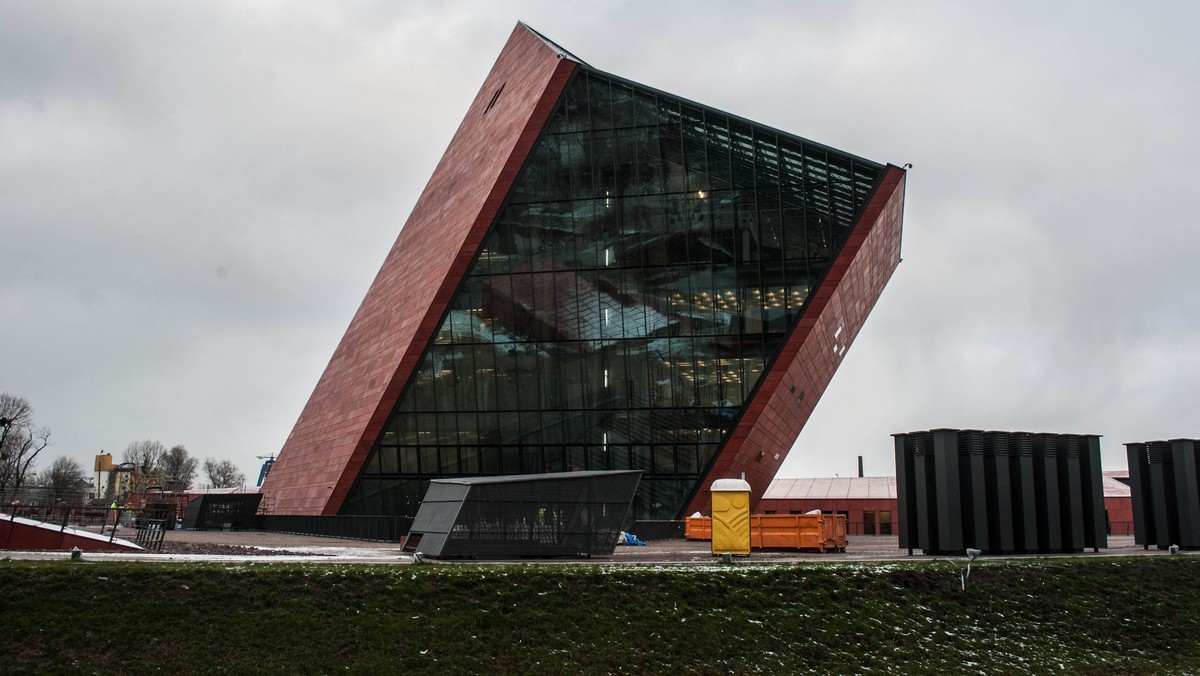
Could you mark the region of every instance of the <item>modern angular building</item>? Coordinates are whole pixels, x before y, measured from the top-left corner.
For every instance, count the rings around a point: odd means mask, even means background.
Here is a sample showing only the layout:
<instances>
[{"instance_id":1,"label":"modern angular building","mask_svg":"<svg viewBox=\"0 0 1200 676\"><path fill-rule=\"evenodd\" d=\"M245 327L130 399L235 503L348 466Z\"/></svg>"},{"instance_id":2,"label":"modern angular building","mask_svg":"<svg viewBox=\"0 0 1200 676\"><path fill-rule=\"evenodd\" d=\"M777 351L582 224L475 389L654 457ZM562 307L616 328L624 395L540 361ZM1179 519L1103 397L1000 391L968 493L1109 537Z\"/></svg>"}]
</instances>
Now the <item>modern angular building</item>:
<instances>
[{"instance_id":1,"label":"modern angular building","mask_svg":"<svg viewBox=\"0 0 1200 676\"><path fill-rule=\"evenodd\" d=\"M523 24L517 26L479 91L298 420L263 487L265 502L276 515L414 515L431 478L597 470L643 470L631 513L635 519L672 519L707 508L712 480L745 475L758 499L772 479L899 261L905 173L597 70Z\"/></svg>"}]
</instances>

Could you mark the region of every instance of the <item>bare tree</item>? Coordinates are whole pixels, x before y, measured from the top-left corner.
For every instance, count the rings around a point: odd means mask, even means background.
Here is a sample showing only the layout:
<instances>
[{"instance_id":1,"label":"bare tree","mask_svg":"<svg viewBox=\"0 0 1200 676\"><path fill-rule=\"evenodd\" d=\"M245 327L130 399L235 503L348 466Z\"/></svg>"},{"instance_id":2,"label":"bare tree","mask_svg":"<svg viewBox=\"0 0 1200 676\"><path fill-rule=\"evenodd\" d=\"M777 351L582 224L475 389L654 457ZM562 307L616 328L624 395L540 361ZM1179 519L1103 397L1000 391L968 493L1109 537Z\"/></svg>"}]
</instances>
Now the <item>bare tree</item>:
<instances>
[{"instance_id":1,"label":"bare tree","mask_svg":"<svg viewBox=\"0 0 1200 676\"><path fill-rule=\"evenodd\" d=\"M163 445L160 441L146 440L131 442L123 453L123 461L133 466L129 488L131 492L138 492L151 485L157 485L162 481L159 465L165 452Z\"/></svg>"},{"instance_id":2,"label":"bare tree","mask_svg":"<svg viewBox=\"0 0 1200 676\"><path fill-rule=\"evenodd\" d=\"M183 445L176 445L164 453L159 463L159 467L163 481L163 489L169 491L183 491L191 487L198 470L198 459L191 456Z\"/></svg>"},{"instance_id":3,"label":"bare tree","mask_svg":"<svg viewBox=\"0 0 1200 676\"><path fill-rule=\"evenodd\" d=\"M7 428L8 424L18 427L32 424L32 407L26 399L3 393L0 397L0 420L5 421L3 425Z\"/></svg>"},{"instance_id":4,"label":"bare tree","mask_svg":"<svg viewBox=\"0 0 1200 676\"><path fill-rule=\"evenodd\" d=\"M0 492L15 493L20 490L39 453L50 444L50 432L48 428L34 426L32 416L32 407L26 399L5 393L0 395Z\"/></svg>"},{"instance_id":5,"label":"bare tree","mask_svg":"<svg viewBox=\"0 0 1200 676\"><path fill-rule=\"evenodd\" d=\"M72 458L63 456L55 459L47 472L42 473L42 485L49 488L54 499L60 499L70 504L82 504L83 498L91 482L81 465Z\"/></svg>"},{"instance_id":6,"label":"bare tree","mask_svg":"<svg viewBox=\"0 0 1200 676\"><path fill-rule=\"evenodd\" d=\"M213 458L207 458L204 463L204 471L208 478L211 485L215 488L227 488L241 486L246 482L245 475L239 471L234 463L228 460L217 460Z\"/></svg>"}]
</instances>

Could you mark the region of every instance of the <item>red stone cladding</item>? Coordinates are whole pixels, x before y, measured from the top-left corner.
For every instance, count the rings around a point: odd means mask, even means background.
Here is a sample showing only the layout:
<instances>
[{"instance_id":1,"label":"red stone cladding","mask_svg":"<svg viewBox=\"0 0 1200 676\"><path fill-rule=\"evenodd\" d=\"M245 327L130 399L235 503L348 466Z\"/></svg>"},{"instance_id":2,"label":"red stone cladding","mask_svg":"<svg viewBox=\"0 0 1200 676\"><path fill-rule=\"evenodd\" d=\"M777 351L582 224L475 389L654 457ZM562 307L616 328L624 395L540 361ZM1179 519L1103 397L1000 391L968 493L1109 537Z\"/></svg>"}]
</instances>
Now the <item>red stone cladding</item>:
<instances>
[{"instance_id":1,"label":"red stone cladding","mask_svg":"<svg viewBox=\"0 0 1200 676\"><path fill-rule=\"evenodd\" d=\"M0 522L0 549L16 551L66 551L77 547L84 552L107 551L127 552L132 551L142 551L141 547L120 538L110 540L91 533L78 534L74 529L64 529L57 525L8 519L7 514Z\"/></svg>"},{"instance_id":2,"label":"red stone cladding","mask_svg":"<svg viewBox=\"0 0 1200 676\"><path fill-rule=\"evenodd\" d=\"M522 24L517 24L423 192L282 449L261 491L274 514L336 515L424 349L429 343L482 241L577 65Z\"/></svg>"},{"instance_id":3,"label":"red stone cladding","mask_svg":"<svg viewBox=\"0 0 1200 676\"><path fill-rule=\"evenodd\" d=\"M825 279L818 286L805 312L745 410L708 474L703 479L684 513L710 512L710 486L715 479L740 477L743 473L751 488L751 511L757 511L758 503L825 390L848 346L852 343L899 262L905 171L888 165L880 185L851 232Z\"/></svg>"}]
</instances>

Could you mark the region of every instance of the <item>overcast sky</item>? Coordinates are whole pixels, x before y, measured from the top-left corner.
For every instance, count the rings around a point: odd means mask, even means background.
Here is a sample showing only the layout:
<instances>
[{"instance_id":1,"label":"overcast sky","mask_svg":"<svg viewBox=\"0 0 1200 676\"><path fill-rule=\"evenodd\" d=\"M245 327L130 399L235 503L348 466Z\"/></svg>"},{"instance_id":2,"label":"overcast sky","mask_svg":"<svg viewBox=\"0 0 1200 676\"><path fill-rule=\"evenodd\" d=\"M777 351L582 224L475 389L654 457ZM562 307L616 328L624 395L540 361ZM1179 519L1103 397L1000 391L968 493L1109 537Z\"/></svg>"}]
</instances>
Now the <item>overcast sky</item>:
<instances>
[{"instance_id":1,"label":"overcast sky","mask_svg":"<svg viewBox=\"0 0 1200 676\"><path fill-rule=\"evenodd\" d=\"M1125 468L1124 442L1200 436L1200 239L1196 231L1196 160L1200 153L1200 8L1196 3L1036 2L617 2L574 5L564 2L69 2L0 0L0 391L27 398L55 441L40 465L67 454L90 468L92 455L147 438L236 462L253 482L261 457L279 450L462 116L519 18L597 68L878 161L910 163L902 262L781 471L781 476L851 476L863 454L868 476L894 473L890 433L948 427L1102 434L1105 469Z\"/></svg>"}]
</instances>

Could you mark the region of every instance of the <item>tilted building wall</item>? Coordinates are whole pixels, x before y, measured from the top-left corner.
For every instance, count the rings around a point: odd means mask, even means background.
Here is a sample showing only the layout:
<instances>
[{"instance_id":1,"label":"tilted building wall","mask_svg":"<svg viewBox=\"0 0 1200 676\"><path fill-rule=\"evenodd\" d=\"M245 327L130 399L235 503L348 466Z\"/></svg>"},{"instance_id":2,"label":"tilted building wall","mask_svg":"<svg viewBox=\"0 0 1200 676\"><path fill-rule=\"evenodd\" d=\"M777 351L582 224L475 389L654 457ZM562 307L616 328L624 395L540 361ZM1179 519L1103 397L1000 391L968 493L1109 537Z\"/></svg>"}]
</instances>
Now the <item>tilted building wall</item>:
<instances>
[{"instance_id":1,"label":"tilted building wall","mask_svg":"<svg viewBox=\"0 0 1200 676\"><path fill-rule=\"evenodd\" d=\"M899 261L905 171L866 160L595 70L523 25L518 25L409 219L262 489L276 513L413 514L431 478L583 470L642 470L643 478L633 507L636 518L662 519L708 508L707 486L715 479L745 474L758 499L778 468Z\"/></svg>"}]
</instances>

